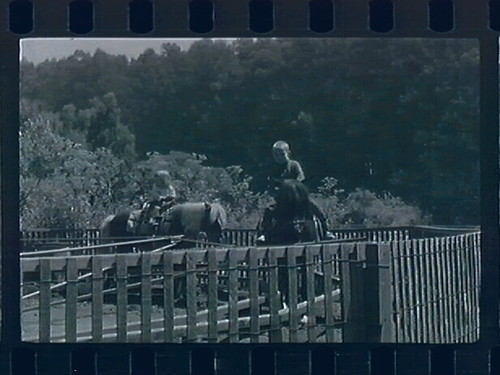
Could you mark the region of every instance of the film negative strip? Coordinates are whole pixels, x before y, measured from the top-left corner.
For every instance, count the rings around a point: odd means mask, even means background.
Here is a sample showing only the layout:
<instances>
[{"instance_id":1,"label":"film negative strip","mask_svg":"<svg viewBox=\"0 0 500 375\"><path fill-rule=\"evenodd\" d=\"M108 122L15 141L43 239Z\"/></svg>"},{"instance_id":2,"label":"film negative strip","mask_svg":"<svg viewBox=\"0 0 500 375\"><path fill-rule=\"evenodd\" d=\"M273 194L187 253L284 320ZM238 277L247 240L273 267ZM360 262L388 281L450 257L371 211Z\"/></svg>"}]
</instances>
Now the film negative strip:
<instances>
[{"instance_id":1,"label":"film negative strip","mask_svg":"<svg viewBox=\"0 0 500 375\"><path fill-rule=\"evenodd\" d=\"M499 120L499 57L500 1L459 0L251 0L75 0L71 1L11 0L0 6L1 188L1 314L0 373L9 375L100 374L344 374L500 374L499 311Z\"/></svg>"}]
</instances>

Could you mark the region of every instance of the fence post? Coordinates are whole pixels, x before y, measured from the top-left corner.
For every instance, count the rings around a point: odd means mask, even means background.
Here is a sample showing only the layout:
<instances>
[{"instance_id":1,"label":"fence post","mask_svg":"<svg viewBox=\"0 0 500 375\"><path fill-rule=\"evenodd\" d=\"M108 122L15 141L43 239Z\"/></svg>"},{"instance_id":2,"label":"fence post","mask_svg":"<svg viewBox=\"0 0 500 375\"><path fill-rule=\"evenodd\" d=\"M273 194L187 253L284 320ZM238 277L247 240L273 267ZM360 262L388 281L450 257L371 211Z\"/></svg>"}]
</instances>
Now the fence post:
<instances>
[{"instance_id":1,"label":"fence post","mask_svg":"<svg viewBox=\"0 0 500 375\"><path fill-rule=\"evenodd\" d=\"M388 244L367 244L365 251L366 261L363 274L364 288L364 310L366 314L365 320L366 324L366 342L390 342L393 338L392 303L391 292L390 247Z\"/></svg>"},{"instance_id":2,"label":"fence post","mask_svg":"<svg viewBox=\"0 0 500 375\"><path fill-rule=\"evenodd\" d=\"M366 244L360 243L356 247L343 245L342 250L342 259L346 261L342 265L342 302L345 323L344 328L344 342L390 342L393 338L392 303L390 259L390 246L381 244Z\"/></svg>"},{"instance_id":3,"label":"fence post","mask_svg":"<svg viewBox=\"0 0 500 375\"><path fill-rule=\"evenodd\" d=\"M365 251L366 262L363 268L364 300L365 304L364 309L366 313L365 321L366 327L366 342L389 342L392 338L392 310L391 287L390 258L390 250L389 246L382 244L367 244Z\"/></svg>"},{"instance_id":4,"label":"fence post","mask_svg":"<svg viewBox=\"0 0 500 375\"><path fill-rule=\"evenodd\" d=\"M362 270L358 261L361 255L363 244L342 244L341 251L341 276L342 284L341 288L342 292L342 310L344 323L343 332L343 342L350 343L360 343L365 342L365 317L364 306L363 279Z\"/></svg>"},{"instance_id":5,"label":"fence post","mask_svg":"<svg viewBox=\"0 0 500 375\"><path fill-rule=\"evenodd\" d=\"M395 342L395 332L394 305L393 280L392 257L391 247L389 243L385 243L378 246L379 284L380 296L379 300L381 332L380 338L380 342Z\"/></svg>"}]
</instances>

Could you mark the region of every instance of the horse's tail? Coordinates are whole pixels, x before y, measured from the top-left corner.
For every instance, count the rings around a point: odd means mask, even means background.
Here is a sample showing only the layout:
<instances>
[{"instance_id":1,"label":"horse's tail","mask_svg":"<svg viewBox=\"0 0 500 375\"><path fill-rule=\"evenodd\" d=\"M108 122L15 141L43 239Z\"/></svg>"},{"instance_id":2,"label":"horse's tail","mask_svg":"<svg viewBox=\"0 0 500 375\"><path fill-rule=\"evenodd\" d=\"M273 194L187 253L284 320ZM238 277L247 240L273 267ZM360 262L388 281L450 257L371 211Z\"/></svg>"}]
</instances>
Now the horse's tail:
<instances>
[{"instance_id":1,"label":"horse's tail","mask_svg":"<svg viewBox=\"0 0 500 375\"><path fill-rule=\"evenodd\" d=\"M111 229L110 229L112 221L115 219L116 215L109 215L104 219L99 228L100 236L103 238L107 237L111 237Z\"/></svg>"},{"instance_id":2,"label":"horse's tail","mask_svg":"<svg viewBox=\"0 0 500 375\"><path fill-rule=\"evenodd\" d=\"M315 241L320 241L326 237L326 234L321 221L319 217L315 215L313 215L313 232L315 239Z\"/></svg>"}]
</instances>

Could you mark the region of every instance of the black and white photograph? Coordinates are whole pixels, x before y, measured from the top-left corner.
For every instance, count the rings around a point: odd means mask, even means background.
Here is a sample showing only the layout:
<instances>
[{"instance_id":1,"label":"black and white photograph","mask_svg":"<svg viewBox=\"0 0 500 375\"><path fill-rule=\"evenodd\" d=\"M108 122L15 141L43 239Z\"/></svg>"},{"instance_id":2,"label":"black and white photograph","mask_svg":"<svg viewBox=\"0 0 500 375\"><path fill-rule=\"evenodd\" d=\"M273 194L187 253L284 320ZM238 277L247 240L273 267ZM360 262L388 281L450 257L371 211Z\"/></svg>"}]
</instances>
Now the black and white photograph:
<instances>
[{"instance_id":1,"label":"black and white photograph","mask_svg":"<svg viewBox=\"0 0 500 375\"><path fill-rule=\"evenodd\" d=\"M480 59L477 39L373 38L71 39L21 39L19 130L21 309L22 341L48 343L102 342L111 343L470 343L479 341L480 247Z\"/></svg>"}]
</instances>

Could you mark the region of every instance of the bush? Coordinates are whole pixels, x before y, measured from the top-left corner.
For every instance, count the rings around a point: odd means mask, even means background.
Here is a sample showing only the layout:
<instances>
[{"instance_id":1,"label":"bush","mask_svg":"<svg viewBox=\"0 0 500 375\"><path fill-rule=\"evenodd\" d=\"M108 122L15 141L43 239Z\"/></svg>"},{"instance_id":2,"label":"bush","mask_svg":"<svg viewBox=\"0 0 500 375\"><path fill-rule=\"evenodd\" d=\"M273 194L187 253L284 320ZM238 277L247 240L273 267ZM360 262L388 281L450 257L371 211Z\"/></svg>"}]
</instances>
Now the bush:
<instances>
[{"instance_id":1,"label":"bush","mask_svg":"<svg viewBox=\"0 0 500 375\"><path fill-rule=\"evenodd\" d=\"M381 197L370 191L358 188L349 194L344 202L345 209L347 213L346 218L346 223L351 224L369 226L407 226L423 224L428 224L431 218L424 215L418 207L412 206L406 203L399 197L395 197L388 193Z\"/></svg>"},{"instance_id":2,"label":"bush","mask_svg":"<svg viewBox=\"0 0 500 375\"><path fill-rule=\"evenodd\" d=\"M338 181L331 177L327 177L322 180L322 185L318 187L317 192L312 195L313 199L323 211L328 219L330 228L338 228L352 225L373 226L405 226L423 224L428 224L430 221L430 216L425 216L419 208L406 203L401 198L392 196L390 193L386 193L382 196L365 189L358 188L348 194L343 190L337 187Z\"/></svg>"}]
</instances>

